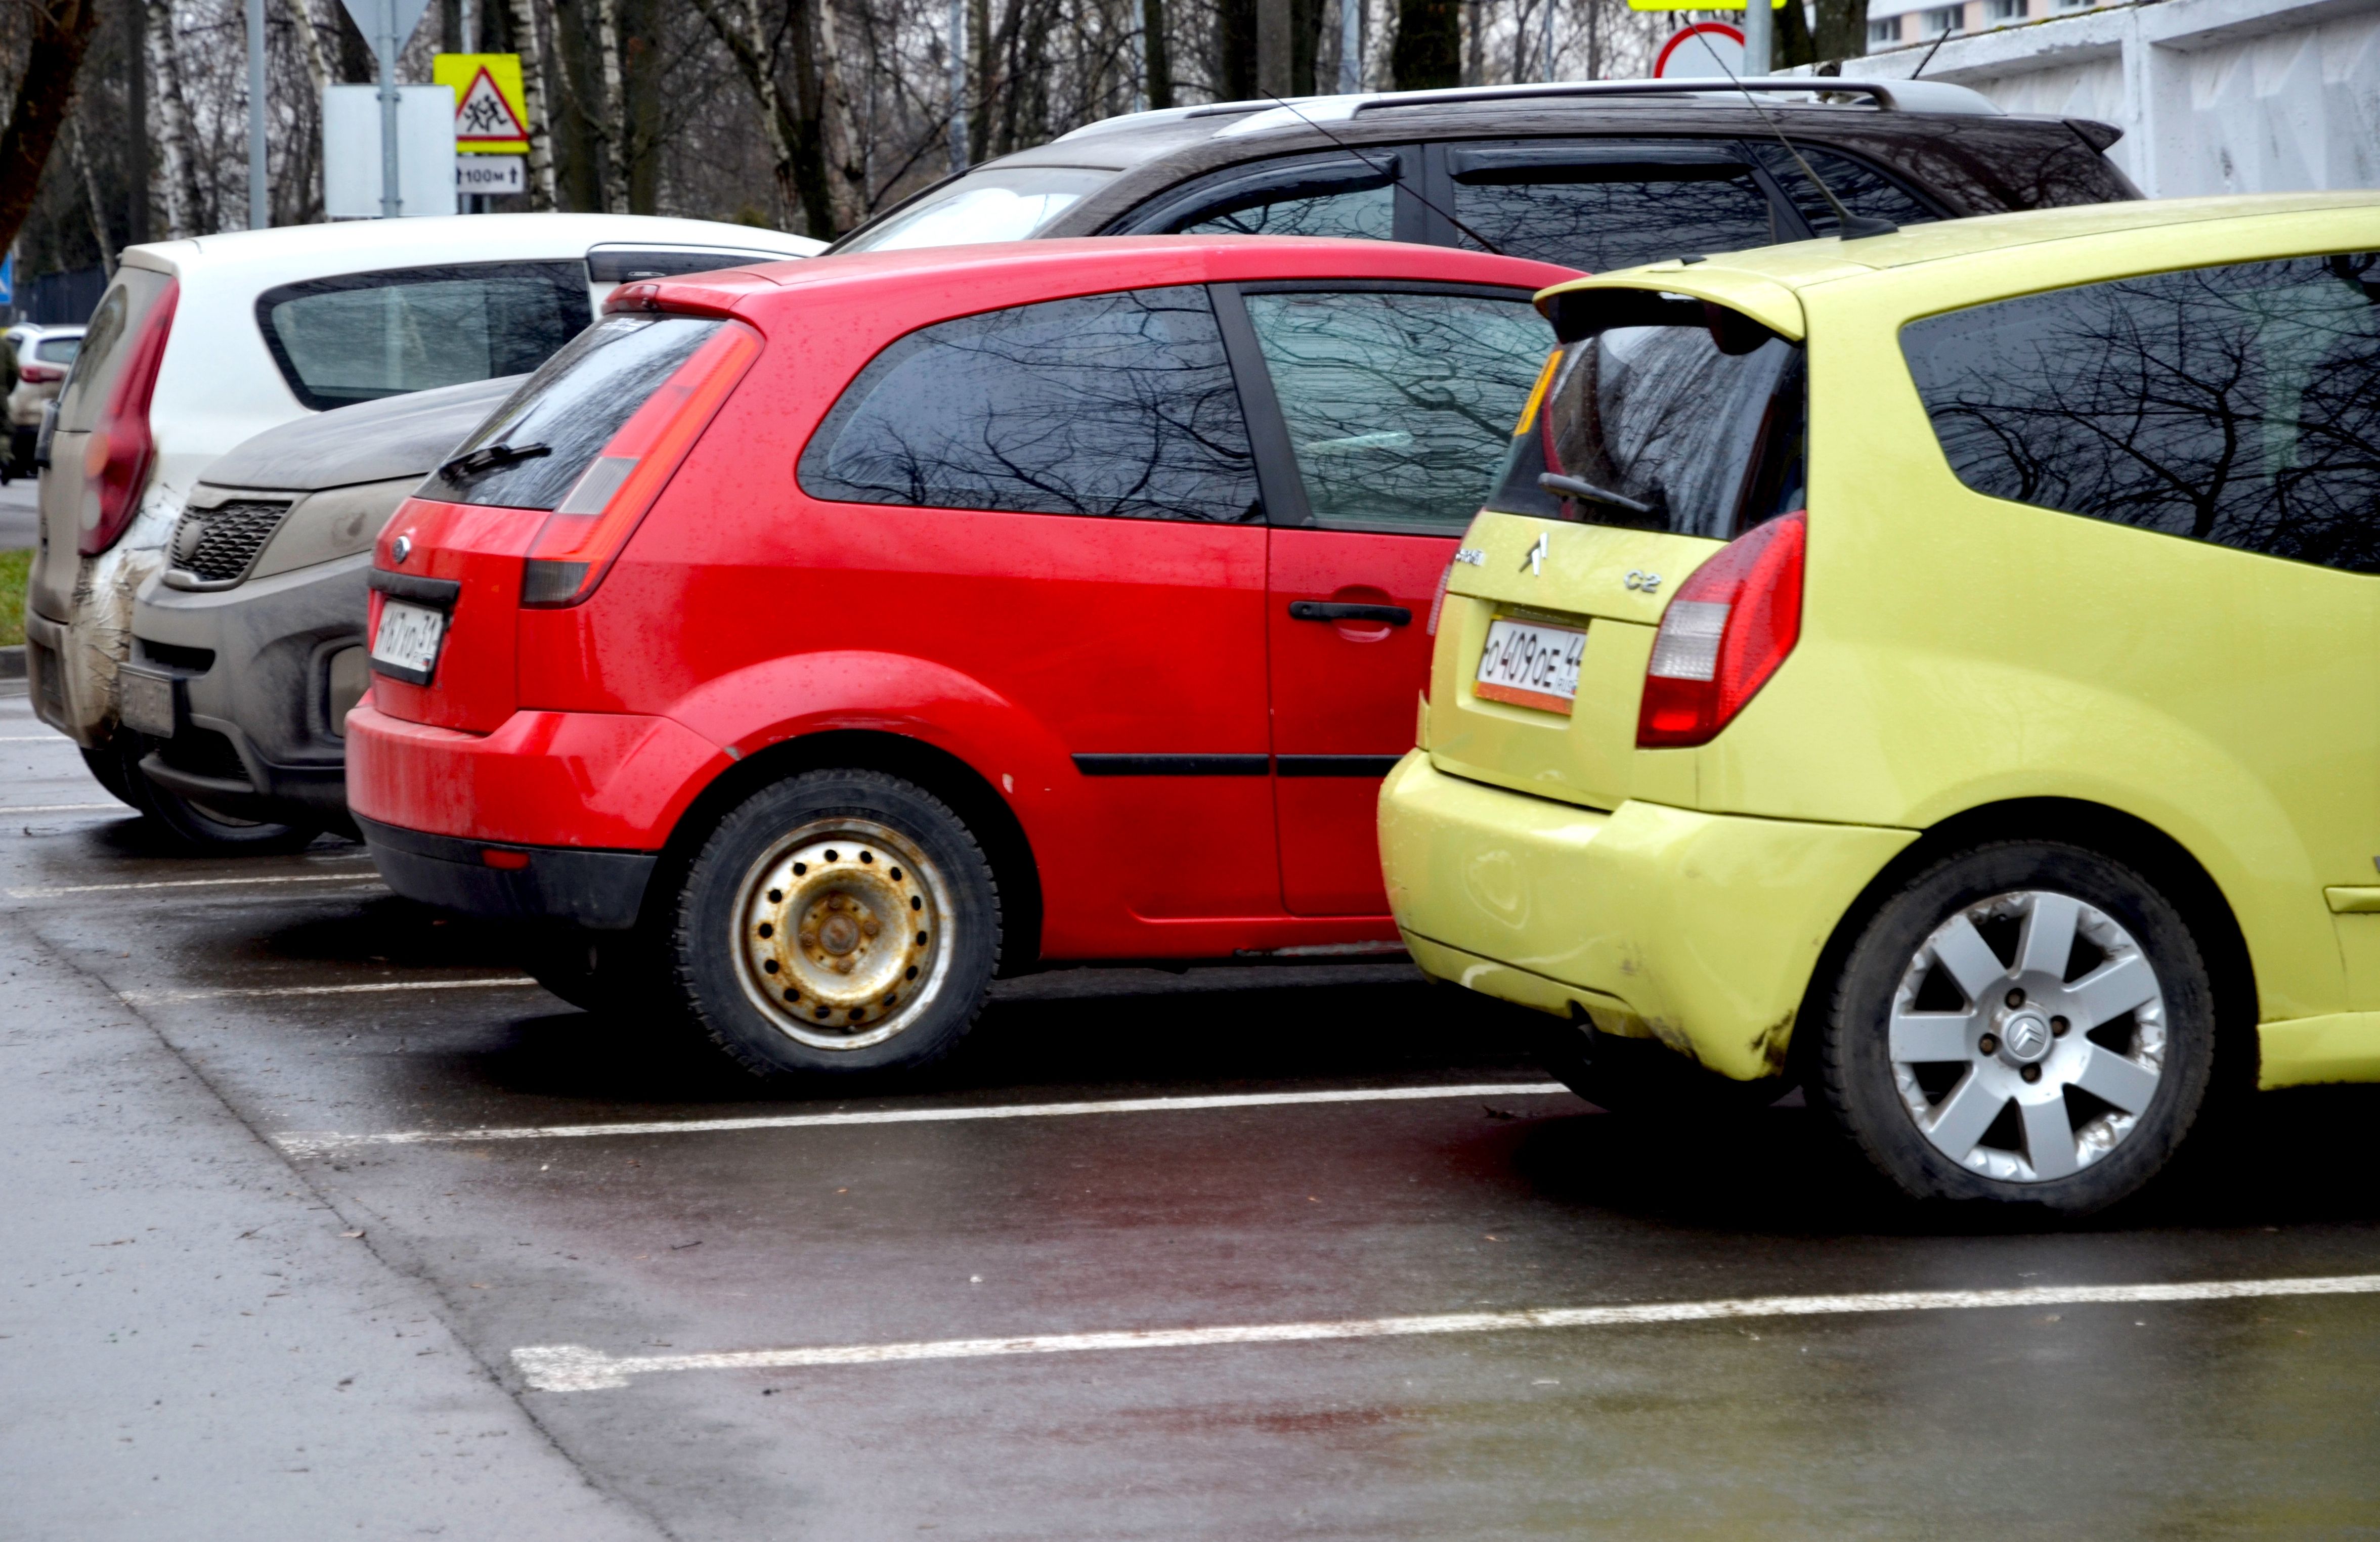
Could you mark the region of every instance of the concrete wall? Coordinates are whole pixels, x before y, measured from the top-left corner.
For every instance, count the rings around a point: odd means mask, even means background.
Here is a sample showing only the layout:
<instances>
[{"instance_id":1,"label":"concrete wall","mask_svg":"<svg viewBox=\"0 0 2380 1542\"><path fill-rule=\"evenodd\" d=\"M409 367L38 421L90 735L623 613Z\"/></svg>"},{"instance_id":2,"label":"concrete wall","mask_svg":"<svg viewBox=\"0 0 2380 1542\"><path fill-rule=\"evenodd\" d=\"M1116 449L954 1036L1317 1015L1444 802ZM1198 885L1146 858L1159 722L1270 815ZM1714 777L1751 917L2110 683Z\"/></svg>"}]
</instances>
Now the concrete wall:
<instances>
[{"instance_id":1,"label":"concrete wall","mask_svg":"<svg viewBox=\"0 0 2380 1542\"><path fill-rule=\"evenodd\" d=\"M2149 0L1949 39L1925 67L1925 77L1976 88L2007 111L2101 119L2126 130L2110 155L2151 197L2380 187L2380 0ZM1909 46L1844 63L1845 75L1906 79L1925 57L1925 46Z\"/></svg>"}]
</instances>

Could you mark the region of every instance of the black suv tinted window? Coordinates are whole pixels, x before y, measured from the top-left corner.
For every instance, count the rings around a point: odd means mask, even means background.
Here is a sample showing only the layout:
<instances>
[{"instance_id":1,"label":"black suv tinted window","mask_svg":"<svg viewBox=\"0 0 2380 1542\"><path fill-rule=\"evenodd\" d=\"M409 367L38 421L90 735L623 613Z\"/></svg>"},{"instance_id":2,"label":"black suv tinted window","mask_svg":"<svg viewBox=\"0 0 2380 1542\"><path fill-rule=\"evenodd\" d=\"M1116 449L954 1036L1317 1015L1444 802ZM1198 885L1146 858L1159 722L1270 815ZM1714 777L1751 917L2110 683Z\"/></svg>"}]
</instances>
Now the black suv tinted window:
<instances>
[{"instance_id":1,"label":"black suv tinted window","mask_svg":"<svg viewBox=\"0 0 2380 1542\"><path fill-rule=\"evenodd\" d=\"M1731 144L1699 155L1688 148L1546 144L1503 150L1457 148L1451 152L1455 244L1479 250L1483 241L1500 252L1599 272L1690 254L1728 251L1767 244L1788 234L1775 231L1769 200Z\"/></svg>"},{"instance_id":2,"label":"black suv tinted window","mask_svg":"<svg viewBox=\"0 0 2380 1542\"><path fill-rule=\"evenodd\" d=\"M879 355L846 389L799 462L799 484L812 496L839 501L969 509L1232 522L1261 516L1243 415L1208 297L1202 287L1182 285L1043 302L944 322L907 335Z\"/></svg>"},{"instance_id":3,"label":"black suv tinted window","mask_svg":"<svg viewBox=\"0 0 2380 1542\"><path fill-rule=\"evenodd\" d=\"M1119 233L1246 234L1320 236L1378 239L1395 239L1397 185L1402 159L1396 150L1386 147L1271 160L1219 173L1166 196L1131 215Z\"/></svg>"},{"instance_id":4,"label":"black suv tinted window","mask_svg":"<svg viewBox=\"0 0 2380 1542\"><path fill-rule=\"evenodd\" d=\"M537 368L588 325L589 308L584 267L575 261L454 265L366 273L284 285L259 296L255 312L269 349L294 395L308 407L323 410L414 391L527 372Z\"/></svg>"},{"instance_id":5,"label":"black suv tinted window","mask_svg":"<svg viewBox=\"0 0 2380 1542\"><path fill-rule=\"evenodd\" d=\"M1882 173L1852 158L1802 144L1790 152L1782 143L1755 141L1750 147L1816 237L1836 236L1840 221L1823 193L1810 182L1811 174L1823 180L1827 190L1854 215L1888 220L1897 225L1925 223L1940 217L1933 209Z\"/></svg>"},{"instance_id":6,"label":"black suv tinted window","mask_svg":"<svg viewBox=\"0 0 2380 1542\"><path fill-rule=\"evenodd\" d=\"M1944 452L1962 482L1985 494L2255 552L2362 572L2380 572L2380 255L2365 253L2206 267L2079 286L1926 319L1903 328L1901 345Z\"/></svg>"}]
</instances>

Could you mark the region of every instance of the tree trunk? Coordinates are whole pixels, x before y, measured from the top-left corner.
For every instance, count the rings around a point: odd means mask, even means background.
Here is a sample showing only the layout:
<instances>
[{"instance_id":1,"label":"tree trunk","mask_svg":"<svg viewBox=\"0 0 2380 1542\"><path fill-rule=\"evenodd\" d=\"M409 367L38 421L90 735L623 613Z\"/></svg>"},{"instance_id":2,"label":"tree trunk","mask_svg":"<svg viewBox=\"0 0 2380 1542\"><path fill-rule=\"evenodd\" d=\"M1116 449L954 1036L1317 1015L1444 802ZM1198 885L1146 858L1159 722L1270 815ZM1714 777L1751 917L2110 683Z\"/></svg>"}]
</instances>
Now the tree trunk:
<instances>
[{"instance_id":1,"label":"tree trunk","mask_svg":"<svg viewBox=\"0 0 2380 1542\"><path fill-rule=\"evenodd\" d=\"M1141 0L1142 24L1144 29L1146 83L1149 108L1172 108L1174 104L1164 0Z\"/></svg>"},{"instance_id":2,"label":"tree trunk","mask_svg":"<svg viewBox=\"0 0 2380 1542\"><path fill-rule=\"evenodd\" d=\"M504 0L515 50L521 56L524 104L528 120L529 140L527 172L530 208L540 211L552 211L558 203L552 140L552 116L548 108L544 55L530 0Z\"/></svg>"},{"instance_id":3,"label":"tree trunk","mask_svg":"<svg viewBox=\"0 0 2380 1542\"><path fill-rule=\"evenodd\" d=\"M1864 55L1866 46L1867 0L1815 0L1815 22L1812 42L1816 60L1851 60Z\"/></svg>"},{"instance_id":4,"label":"tree trunk","mask_svg":"<svg viewBox=\"0 0 2380 1542\"><path fill-rule=\"evenodd\" d=\"M1458 0L1399 0L1396 34L1391 54L1391 73L1396 90L1422 90L1457 87L1461 78L1461 30Z\"/></svg>"},{"instance_id":5,"label":"tree trunk","mask_svg":"<svg viewBox=\"0 0 2380 1542\"><path fill-rule=\"evenodd\" d=\"M164 132L162 178L164 186L169 239L180 239L194 236L198 200L194 181L194 152L188 103L182 89L170 6L164 0L147 0L149 64L155 79L155 96Z\"/></svg>"},{"instance_id":6,"label":"tree trunk","mask_svg":"<svg viewBox=\"0 0 2380 1542\"><path fill-rule=\"evenodd\" d=\"M837 236L855 227L864 218L870 200L864 140L843 75L841 36L835 11L835 0L816 0L819 32L822 150L828 166L831 212Z\"/></svg>"},{"instance_id":7,"label":"tree trunk","mask_svg":"<svg viewBox=\"0 0 2380 1542\"><path fill-rule=\"evenodd\" d=\"M107 225L100 186L92 164L86 152L79 121L69 117L67 127L71 159L83 187L88 215L99 250L103 275L112 280L116 267L114 245Z\"/></svg>"},{"instance_id":8,"label":"tree trunk","mask_svg":"<svg viewBox=\"0 0 2380 1542\"><path fill-rule=\"evenodd\" d=\"M1323 0L1290 0L1291 20L1291 94L1313 94L1326 90L1318 77L1324 10Z\"/></svg>"},{"instance_id":9,"label":"tree trunk","mask_svg":"<svg viewBox=\"0 0 2380 1542\"><path fill-rule=\"evenodd\" d=\"M1813 35L1801 0L1787 0L1787 4L1774 12L1775 23L1773 37L1777 53L1776 67L1781 68L1812 64L1817 60Z\"/></svg>"},{"instance_id":10,"label":"tree trunk","mask_svg":"<svg viewBox=\"0 0 2380 1542\"><path fill-rule=\"evenodd\" d=\"M1218 0L1216 31L1220 57L1219 84L1221 99L1229 101L1251 101L1259 95L1258 67L1257 8L1262 0Z\"/></svg>"},{"instance_id":11,"label":"tree trunk","mask_svg":"<svg viewBox=\"0 0 2380 1542\"><path fill-rule=\"evenodd\" d=\"M1482 0L1465 0L1466 56L1463 84L1474 86L1485 84L1485 30Z\"/></svg>"},{"instance_id":12,"label":"tree trunk","mask_svg":"<svg viewBox=\"0 0 2380 1542\"><path fill-rule=\"evenodd\" d=\"M603 212L615 214L627 212L626 168L623 128L626 117L621 63L619 0L593 0L597 76L601 96L593 113L587 115L601 158L597 172L597 192Z\"/></svg>"},{"instance_id":13,"label":"tree trunk","mask_svg":"<svg viewBox=\"0 0 2380 1542\"><path fill-rule=\"evenodd\" d=\"M318 109L331 82L330 69L320 33L314 23L310 0L285 0L292 21L296 49L306 70Z\"/></svg>"},{"instance_id":14,"label":"tree trunk","mask_svg":"<svg viewBox=\"0 0 2380 1542\"><path fill-rule=\"evenodd\" d=\"M768 46L754 0L745 0L732 18L720 0L692 0L735 61L759 107L771 158L771 170L781 202L780 225L790 227L800 201L796 173L798 124L778 81L773 53Z\"/></svg>"},{"instance_id":15,"label":"tree trunk","mask_svg":"<svg viewBox=\"0 0 2380 1542\"><path fill-rule=\"evenodd\" d=\"M625 192L628 212L648 215L658 213L661 173L662 18L658 0L626 0L622 14L625 118L622 127Z\"/></svg>"},{"instance_id":16,"label":"tree trunk","mask_svg":"<svg viewBox=\"0 0 2380 1542\"><path fill-rule=\"evenodd\" d=\"M38 191L42 176L74 97L79 68L99 20L98 0L50 0L27 6L30 35L24 70L17 83L12 110L5 130L0 130L0 251L12 248ZM103 225L99 238L103 254L108 247Z\"/></svg>"}]
</instances>

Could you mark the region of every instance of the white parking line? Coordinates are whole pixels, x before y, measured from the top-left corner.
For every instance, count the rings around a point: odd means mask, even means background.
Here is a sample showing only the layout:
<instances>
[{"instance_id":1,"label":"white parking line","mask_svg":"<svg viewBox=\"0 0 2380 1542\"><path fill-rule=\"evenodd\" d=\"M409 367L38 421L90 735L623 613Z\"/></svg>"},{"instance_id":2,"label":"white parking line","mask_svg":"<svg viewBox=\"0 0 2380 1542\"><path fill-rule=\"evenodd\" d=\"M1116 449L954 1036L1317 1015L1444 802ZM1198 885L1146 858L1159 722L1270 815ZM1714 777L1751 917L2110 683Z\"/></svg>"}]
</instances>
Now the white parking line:
<instances>
[{"instance_id":1,"label":"white parking line","mask_svg":"<svg viewBox=\"0 0 2380 1542\"><path fill-rule=\"evenodd\" d=\"M0 816L31 813L42 813L115 810L129 816L136 812L124 804L110 802L106 803L85 803L34 806L0 806Z\"/></svg>"},{"instance_id":2,"label":"white parking line","mask_svg":"<svg viewBox=\"0 0 2380 1542\"><path fill-rule=\"evenodd\" d=\"M197 989L120 992L124 1001L138 1005L211 1000L286 997L310 997L420 990L519 988L535 986L538 982L526 975L455 979L381 981L336 985Z\"/></svg>"},{"instance_id":3,"label":"white parking line","mask_svg":"<svg viewBox=\"0 0 2380 1542\"><path fill-rule=\"evenodd\" d=\"M309 1156L347 1147L726 1132L856 1125L963 1122L1105 1114L1177 1112L1246 1108L1570 1094L1560 1082L1536 1082L1324 1090L925 1109L678 1121L511 1127L350 1135L335 1132L282 1132L270 1137L289 1156Z\"/></svg>"},{"instance_id":4,"label":"white parking line","mask_svg":"<svg viewBox=\"0 0 2380 1542\"><path fill-rule=\"evenodd\" d=\"M525 1346L512 1351L513 1362L530 1390L578 1391L624 1388L636 1374L699 1369L772 1369L1089 1352L1291 1342L1852 1314L2045 1306L2063 1305L2164 1303L2305 1295L2380 1293L2380 1274L2334 1277L1782 1296L1304 1322L826 1346L708 1354L615 1356L578 1345Z\"/></svg>"},{"instance_id":5,"label":"white parking line","mask_svg":"<svg viewBox=\"0 0 2380 1542\"><path fill-rule=\"evenodd\" d=\"M343 874L274 875L53 886L10 889L11 897L29 898L78 893L164 890L218 886L326 882L380 882L377 871Z\"/></svg>"},{"instance_id":6,"label":"white parking line","mask_svg":"<svg viewBox=\"0 0 2380 1542\"><path fill-rule=\"evenodd\" d=\"M0 743L52 743L73 747L75 742L66 735L57 734L45 734L30 735L0 735Z\"/></svg>"}]
</instances>

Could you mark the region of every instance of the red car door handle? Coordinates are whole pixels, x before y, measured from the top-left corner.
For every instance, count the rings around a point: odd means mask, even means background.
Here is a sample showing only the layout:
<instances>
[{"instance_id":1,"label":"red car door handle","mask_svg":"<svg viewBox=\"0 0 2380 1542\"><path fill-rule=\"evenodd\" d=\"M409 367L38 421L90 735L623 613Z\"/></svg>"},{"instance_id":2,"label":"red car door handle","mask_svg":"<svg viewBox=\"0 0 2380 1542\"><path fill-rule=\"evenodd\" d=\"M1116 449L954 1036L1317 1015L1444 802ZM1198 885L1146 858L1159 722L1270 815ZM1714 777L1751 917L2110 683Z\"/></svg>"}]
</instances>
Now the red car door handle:
<instances>
[{"instance_id":1,"label":"red car door handle","mask_svg":"<svg viewBox=\"0 0 2380 1542\"><path fill-rule=\"evenodd\" d=\"M1299 600L1289 602L1288 613L1293 619L1304 621L1335 622L1351 621L1380 623L1395 626L1408 625L1413 618L1411 609L1397 605Z\"/></svg>"}]
</instances>

